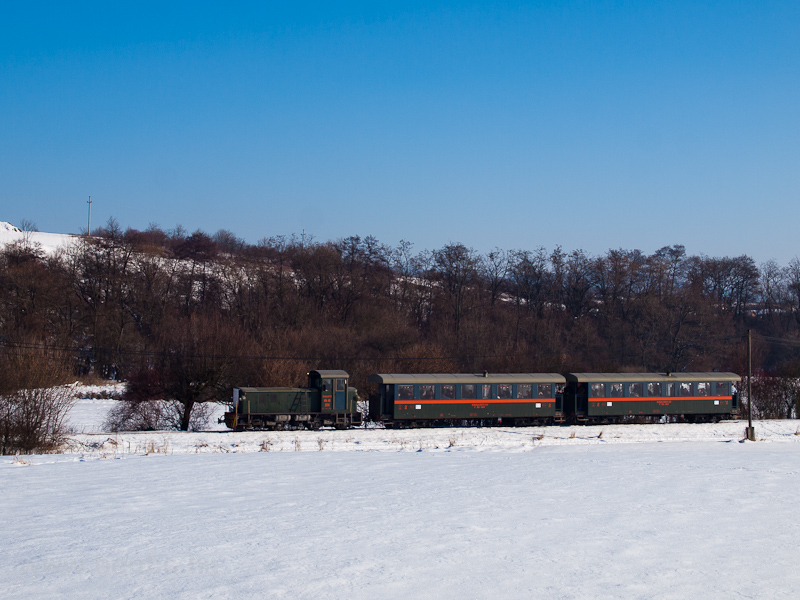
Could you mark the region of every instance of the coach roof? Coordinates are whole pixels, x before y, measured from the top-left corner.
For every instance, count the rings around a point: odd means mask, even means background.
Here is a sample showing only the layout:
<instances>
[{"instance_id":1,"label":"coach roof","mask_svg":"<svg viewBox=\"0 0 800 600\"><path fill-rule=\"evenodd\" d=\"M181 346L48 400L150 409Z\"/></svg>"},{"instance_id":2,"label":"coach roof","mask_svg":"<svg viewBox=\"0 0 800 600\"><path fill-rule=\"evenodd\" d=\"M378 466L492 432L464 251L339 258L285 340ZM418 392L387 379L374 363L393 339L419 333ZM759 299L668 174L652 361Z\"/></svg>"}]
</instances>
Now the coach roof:
<instances>
[{"instance_id":1,"label":"coach roof","mask_svg":"<svg viewBox=\"0 0 800 600\"><path fill-rule=\"evenodd\" d=\"M677 373L566 373L567 381L580 383L589 382L655 382L684 381L691 382L700 381L741 381L741 376L731 372L681 372Z\"/></svg>"},{"instance_id":2,"label":"coach roof","mask_svg":"<svg viewBox=\"0 0 800 600\"><path fill-rule=\"evenodd\" d=\"M369 376L369 382L384 384L442 384L497 383L565 383L566 381L563 375L556 373L516 373L506 374L484 373L470 373L454 374L374 374Z\"/></svg>"}]
</instances>

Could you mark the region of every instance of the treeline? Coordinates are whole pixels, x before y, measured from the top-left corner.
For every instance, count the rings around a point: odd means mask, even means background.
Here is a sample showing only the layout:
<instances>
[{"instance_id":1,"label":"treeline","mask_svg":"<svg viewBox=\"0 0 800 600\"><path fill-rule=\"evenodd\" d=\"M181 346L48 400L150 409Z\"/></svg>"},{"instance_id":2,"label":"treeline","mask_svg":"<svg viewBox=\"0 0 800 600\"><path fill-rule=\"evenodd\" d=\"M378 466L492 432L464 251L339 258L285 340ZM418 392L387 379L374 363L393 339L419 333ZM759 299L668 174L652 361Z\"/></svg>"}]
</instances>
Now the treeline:
<instances>
[{"instance_id":1,"label":"treeline","mask_svg":"<svg viewBox=\"0 0 800 600\"><path fill-rule=\"evenodd\" d=\"M67 355L76 374L128 380L131 399L167 398L181 402L185 429L195 403L227 398L233 385L302 385L310 368L335 368L350 371L353 385L367 390L366 375L375 372L502 372L746 370L745 331L754 330L754 369L792 377L800 373L800 317L800 258L783 267L771 261L759 266L748 256L715 258L687 255L683 246L665 247L649 255L636 250L611 250L597 257L580 250L496 250L483 255L457 242L417 253L407 242L391 248L372 237L352 237L327 242L275 236L250 245L224 229L212 235L151 227L147 231L124 230L113 220L55 256L47 256L29 239L5 247L0 254L0 342L6 349Z\"/></svg>"}]
</instances>

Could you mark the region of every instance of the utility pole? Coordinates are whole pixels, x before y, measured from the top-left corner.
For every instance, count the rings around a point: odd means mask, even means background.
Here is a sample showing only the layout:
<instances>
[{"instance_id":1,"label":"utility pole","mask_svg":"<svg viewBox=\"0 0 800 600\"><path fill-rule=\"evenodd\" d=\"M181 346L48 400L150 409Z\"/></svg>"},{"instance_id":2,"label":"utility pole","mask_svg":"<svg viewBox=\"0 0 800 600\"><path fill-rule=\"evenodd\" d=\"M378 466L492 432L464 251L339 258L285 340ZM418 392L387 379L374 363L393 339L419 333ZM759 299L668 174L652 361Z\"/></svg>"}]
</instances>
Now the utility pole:
<instances>
[{"instance_id":1,"label":"utility pole","mask_svg":"<svg viewBox=\"0 0 800 600\"><path fill-rule=\"evenodd\" d=\"M91 197L90 195L87 203L88 205L88 216L87 233L87 237L91 236L91 206L92 202Z\"/></svg>"},{"instance_id":2,"label":"utility pole","mask_svg":"<svg viewBox=\"0 0 800 600\"><path fill-rule=\"evenodd\" d=\"M747 359L748 365L747 382L748 404L748 426L746 429L746 439L752 441L756 441L754 429L752 423L752 387L751 383L752 375L752 363L751 340L751 330L747 329Z\"/></svg>"}]
</instances>

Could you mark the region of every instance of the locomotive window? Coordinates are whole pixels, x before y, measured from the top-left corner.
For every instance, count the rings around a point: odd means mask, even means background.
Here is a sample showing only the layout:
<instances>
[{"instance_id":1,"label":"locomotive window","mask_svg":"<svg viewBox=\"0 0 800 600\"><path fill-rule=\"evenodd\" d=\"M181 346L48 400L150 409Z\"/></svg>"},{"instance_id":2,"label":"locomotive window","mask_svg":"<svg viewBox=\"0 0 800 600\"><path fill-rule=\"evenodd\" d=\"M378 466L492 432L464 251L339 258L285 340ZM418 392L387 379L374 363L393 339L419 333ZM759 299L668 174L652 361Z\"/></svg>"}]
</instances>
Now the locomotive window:
<instances>
[{"instance_id":1,"label":"locomotive window","mask_svg":"<svg viewBox=\"0 0 800 600\"><path fill-rule=\"evenodd\" d=\"M661 383L648 383L647 387L648 391L648 396L653 397L657 397L662 395L662 389Z\"/></svg>"},{"instance_id":2,"label":"locomotive window","mask_svg":"<svg viewBox=\"0 0 800 600\"><path fill-rule=\"evenodd\" d=\"M512 384L498 384L497 389L498 387L498 399L508 399L512 398Z\"/></svg>"},{"instance_id":3,"label":"locomotive window","mask_svg":"<svg viewBox=\"0 0 800 600\"><path fill-rule=\"evenodd\" d=\"M322 379L322 391L324 392L328 392L332 391L332 379Z\"/></svg>"},{"instance_id":4,"label":"locomotive window","mask_svg":"<svg viewBox=\"0 0 800 600\"><path fill-rule=\"evenodd\" d=\"M492 386L489 384L484 384L486 385L482 385L482 399L490 399L492 398L491 389Z\"/></svg>"},{"instance_id":5,"label":"locomotive window","mask_svg":"<svg viewBox=\"0 0 800 600\"><path fill-rule=\"evenodd\" d=\"M675 384L671 382L669 382L665 384L665 396L670 397L675 396Z\"/></svg>"},{"instance_id":6,"label":"locomotive window","mask_svg":"<svg viewBox=\"0 0 800 600\"><path fill-rule=\"evenodd\" d=\"M532 384L517 384L517 399L527 399L532 398Z\"/></svg>"},{"instance_id":7,"label":"locomotive window","mask_svg":"<svg viewBox=\"0 0 800 600\"><path fill-rule=\"evenodd\" d=\"M605 397L605 384L601 383L592 383L591 386L592 397L601 398Z\"/></svg>"},{"instance_id":8,"label":"locomotive window","mask_svg":"<svg viewBox=\"0 0 800 600\"><path fill-rule=\"evenodd\" d=\"M403 400L408 400L413 399L413 385L398 385L398 399Z\"/></svg>"},{"instance_id":9,"label":"locomotive window","mask_svg":"<svg viewBox=\"0 0 800 600\"><path fill-rule=\"evenodd\" d=\"M441 399L455 399L455 385L451 384L442 384L441 387Z\"/></svg>"},{"instance_id":10,"label":"locomotive window","mask_svg":"<svg viewBox=\"0 0 800 600\"><path fill-rule=\"evenodd\" d=\"M693 384L690 382L681 382L680 385L680 396L693 396Z\"/></svg>"},{"instance_id":11,"label":"locomotive window","mask_svg":"<svg viewBox=\"0 0 800 600\"><path fill-rule=\"evenodd\" d=\"M549 398L553 396L552 391L552 384L538 384L538 398Z\"/></svg>"},{"instance_id":12,"label":"locomotive window","mask_svg":"<svg viewBox=\"0 0 800 600\"><path fill-rule=\"evenodd\" d=\"M721 396L727 396L731 395L729 389L729 382L717 382L716 387L716 395Z\"/></svg>"},{"instance_id":13,"label":"locomotive window","mask_svg":"<svg viewBox=\"0 0 800 600\"><path fill-rule=\"evenodd\" d=\"M698 382L697 385L697 396L708 396L710 391L710 383L704 382Z\"/></svg>"},{"instance_id":14,"label":"locomotive window","mask_svg":"<svg viewBox=\"0 0 800 600\"><path fill-rule=\"evenodd\" d=\"M629 397L642 397L643 393L643 383L629 383Z\"/></svg>"},{"instance_id":15,"label":"locomotive window","mask_svg":"<svg viewBox=\"0 0 800 600\"><path fill-rule=\"evenodd\" d=\"M463 384L461 387L461 395L462 399L476 399L476 384Z\"/></svg>"},{"instance_id":16,"label":"locomotive window","mask_svg":"<svg viewBox=\"0 0 800 600\"><path fill-rule=\"evenodd\" d=\"M346 380L342 379L337 379L335 380L336 390L338 392L342 392L346 391Z\"/></svg>"},{"instance_id":17,"label":"locomotive window","mask_svg":"<svg viewBox=\"0 0 800 600\"><path fill-rule=\"evenodd\" d=\"M422 384L419 386L420 390L420 398L424 400L434 400L434 392L435 386L432 384Z\"/></svg>"},{"instance_id":18,"label":"locomotive window","mask_svg":"<svg viewBox=\"0 0 800 600\"><path fill-rule=\"evenodd\" d=\"M609 385L609 397L623 397L623 383L613 383Z\"/></svg>"}]
</instances>

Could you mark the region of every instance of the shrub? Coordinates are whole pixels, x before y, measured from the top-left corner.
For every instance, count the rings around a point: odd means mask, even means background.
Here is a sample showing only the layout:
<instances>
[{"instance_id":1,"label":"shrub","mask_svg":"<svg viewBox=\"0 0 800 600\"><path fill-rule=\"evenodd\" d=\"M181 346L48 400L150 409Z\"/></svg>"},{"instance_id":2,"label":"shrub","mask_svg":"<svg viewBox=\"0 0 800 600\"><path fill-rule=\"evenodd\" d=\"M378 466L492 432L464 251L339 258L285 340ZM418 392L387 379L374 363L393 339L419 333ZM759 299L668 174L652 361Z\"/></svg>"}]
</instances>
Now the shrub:
<instances>
[{"instance_id":1,"label":"shrub","mask_svg":"<svg viewBox=\"0 0 800 600\"><path fill-rule=\"evenodd\" d=\"M65 420L74 403L74 396L69 388L61 386L52 388L22 389L0 396L0 454L13 454L17 453L28 454L36 452L51 452L57 450L64 440L66 432Z\"/></svg>"},{"instance_id":2,"label":"shrub","mask_svg":"<svg viewBox=\"0 0 800 600\"><path fill-rule=\"evenodd\" d=\"M69 356L62 353L51 353L39 347L36 340L25 340L15 346L9 345L0 352L0 454L51 452L55 450L63 443L66 432L66 418L74 403L73 389L63 385L69 374L68 362Z\"/></svg>"},{"instance_id":3,"label":"shrub","mask_svg":"<svg viewBox=\"0 0 800 600\"><path fill-rule=\"evenodd\" d=\"M183 405L176 401L152 400L121 400L109 411L103 424L103 428L113 432L126 431L152 431L174 429L181 429L183 414ZM207 428L213 409L213 404L209 403L195 405L189 421L189 430L197 431Z\"/></svg>"}]
</instances>

